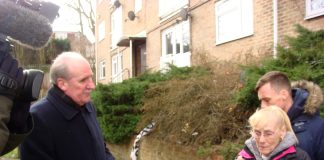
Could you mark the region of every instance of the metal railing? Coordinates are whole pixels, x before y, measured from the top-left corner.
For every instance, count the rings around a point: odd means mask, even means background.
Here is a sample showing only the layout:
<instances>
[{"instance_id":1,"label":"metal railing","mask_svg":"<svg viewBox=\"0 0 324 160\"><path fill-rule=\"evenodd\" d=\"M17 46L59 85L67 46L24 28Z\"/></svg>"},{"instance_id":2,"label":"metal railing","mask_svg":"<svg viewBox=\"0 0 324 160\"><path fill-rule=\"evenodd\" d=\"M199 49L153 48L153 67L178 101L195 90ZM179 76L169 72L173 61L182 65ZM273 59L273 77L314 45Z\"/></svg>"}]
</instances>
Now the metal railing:
<instances>
[{"instance_id":1,"label":"metal railing","mask_svg":"<svg viewBox=\"0 0 324 160\"><path fill-rule=\"evenodd\" d=\"M110 78L112 83L116 83L121 82L125 79L131 78L130 77L130 70L127 68L124 69L120 72Z\"/></svg>"}]
</instances>

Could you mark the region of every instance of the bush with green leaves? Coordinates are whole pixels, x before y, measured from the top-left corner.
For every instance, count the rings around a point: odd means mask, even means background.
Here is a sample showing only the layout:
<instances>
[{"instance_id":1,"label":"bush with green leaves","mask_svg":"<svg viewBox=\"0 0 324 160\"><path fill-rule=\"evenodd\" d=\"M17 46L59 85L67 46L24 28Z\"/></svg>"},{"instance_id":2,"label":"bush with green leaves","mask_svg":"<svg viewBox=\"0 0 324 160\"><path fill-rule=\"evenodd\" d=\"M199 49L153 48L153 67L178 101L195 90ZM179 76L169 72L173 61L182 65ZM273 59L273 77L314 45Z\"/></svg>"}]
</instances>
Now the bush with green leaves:
<instances>
[{"instance_id":1,"label":"bush with green leaves","mask_svg":"<svg viewBox=\"0 0 324 160\"><path fill-rule=\"evenodd\" d=\"M186 78L193 76L197 76L207 74L207 69L203 69L202 67L182 67L180 68L170 65L170 69L167 73L155 72L150 72L148 71L137 77L125 80L121 83L114 83L106 85L102 84L98 84L95 90L92 94L92 99L97 109L97 115L99 123L102 129L105 140L111 143L120 143L127 142L135 132L136 126L140 119L142 102L145 90L147 90L150 84L157 83L175 78L181 79Z\"/></svg>"},{"instance_id":2,"label":"bush with green leaves","mask_svg":"<svg viewBox=\"0 0 324 160\"><path fill-rule=\"evenodd\" d=\"M203 145L199 146L196 152L197 152L196 154L201 157L204 157L211 154L213 151L213 147L216 147L212 145L210 141L208 141Z\"/></svg>"},{"instance_id":3,"label":"bush with green leaves","mask_svg":"<svg viewBox=\"0 0 324 160\"><path fill-rule=\"evenodd\" d=\"M98 119L101 127L103 131L104 137L108 142L113 143L118 143L125 142L133 133L137 123L140 117L139 112L139 106L141 102L138 97L141 97L145 88L147 85L146 83L134 82L134 83L131 82L127 83L106 85L99 84L94 92L93 91L92 97L97 109Z\"/></svg>"},{"instance_id":4,"label":"bush with green leaves","mask_svg":"<svg viewBox=\"0 0 324 160\"><path fill-rule=\"evenodd\" d=\"M303 79L307 80L312 81L317 84L323 89L324 87L324 30L311 31L299 25L296 25L297 37L287 37L288 47L279 46L277 50L278 52L278 57L275 59L271 58L263 60L260 65L244 66L245 81L245 85L239 92L237 96L237 101L239 105L249 110L254 109L259 106L259 102L257 98L257 95L254 90L255 85L257 81L261 76L267 72L272 70L276 70L281 71L287 74L290 80L298 80Z\"/></svg>"},{"instance_id":5,"label":"bush with green leaves","mask_svg":"<svg viewBox=\"0 0 324 160\"><path fill-rule=\"evenodd\" d=\"M235 159L240 151L240 150L244 148L244 145L241 143L234 142L228 141L223 141L222 144L222 146L218 151L219 154L222 155L224 160L228 160L233 159L231 160Z\"/></svg>"}]
</instances>

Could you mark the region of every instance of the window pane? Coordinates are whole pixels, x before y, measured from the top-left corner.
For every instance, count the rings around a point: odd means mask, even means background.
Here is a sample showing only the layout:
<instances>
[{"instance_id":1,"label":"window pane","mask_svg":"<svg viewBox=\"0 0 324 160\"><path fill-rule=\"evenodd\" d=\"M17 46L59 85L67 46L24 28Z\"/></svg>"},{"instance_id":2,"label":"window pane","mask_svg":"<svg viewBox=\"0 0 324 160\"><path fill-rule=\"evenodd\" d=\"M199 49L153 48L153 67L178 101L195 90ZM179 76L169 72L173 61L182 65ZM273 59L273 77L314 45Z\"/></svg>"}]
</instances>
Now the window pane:
<instances>
[{"instance_id":1,"label":"window pane","mask_svg":"<svg viewBox=\"0 0 324 160\"><path fill-rule=\"evenodd\" d=\"M166 34L166 54L172 54L173 53L172 50L172 32L170 32Z\"/></svg>"},{"instance_id":2,"label":"window pane","mask_svg":"<svg viewBox=\"0 0 324 160\"><path fill-rule=\"evenodd\" d=\"M105 62L102 62L102 77L105 77Z\"/></svg>"},{"instance_id":3,"label":"window pane","mask_svg":"<svg viewBox=\"0 0 324 160\"><path fill-rule=\"evenodd\" d=\"M99 41L100 41L104 39L105 37L105 21L102 21L99 25L99 39L98 37Z\"/></svg>"},{"instance_id":4,"label":"window pane","mask_svg":"<svg viewBox=\"0 0 324 160\"><path fill-rule=\"evenodd\" d=\"M188 21L184 23L183 23L182 27L182 31L183 35L182 34L183 38L183 53L189 52L190 37L189 32L189 25Z\"/></svg>"},{"instance_id":5,"label":"window pane","mask_svg":"<svg viewBox=\"0 0 324 160\"><path fill-rule=\"evenodd\" d=\"M176 34L175 42L176 46L175 44L176 50L176 54L177 54L181 53L180 46L181 46L182 32L181 28L180 27L176 27L177 28L176 31L175 35Z\"/></svg>"},{"instance_id":6,"label":"window pane","mask_svg":"<svg viewBox=\"0 0 324 160\"><path fill-rule=\"evenodd\" d=\"M99 72L100 70L99 77L100 79L104 79L106 75L105 76L106 63L104 62L100 62L100 68Z\"/></svg>"},{"instance_id":7,"label":"window pane","mask_svg":"<svg viewBox=\"0 0 324 160\"><path fill-rule=\"evenodd\" d=\"M120 52L118 55L117 66L118 64L118 72L122 72L122 55Z\"/></svg>"},{"instance_id":8,"label":"window pane","mask_svg":"<svg viewBox=\"0 0 324 160\"><path fill-rule=\"evenodd\" d=\"M216 27L216 44L219 44L233 40L248 36L253 34L253 0L221 0L217 2L216 3L215 7Z\"/></svg>"},{"instance_id":9,"label":"window pane","mask_svg":"<svg viewBox=\"0 0 324 160\"><path fill-rule=\"evenodd\" d=\"M117 73L117 63L114 63L114 75L118 74Z\"/></svg>"},{"instance_id":10,"label":"window pane","mask_svg":"<svg viewBox=\"0 0 324 160\"><path fill-rule=\"evenodd\" d=\"M121 6L119 7L112 13L111 18L111 43L112 47L116 47L118 41L122 35L122 8Z\"/></svg>"},{"instance_id":11,"label":"window pane","mask_svg":"<svg viewBox=\"0 0 324 160\"><path fill-rule=\"evenodd\" d=\"M218 17L218 32L219 36L224 37L224 39L234 39L232 38L237 36L236 35L241 33L241 20L240 15L238 11L239 10L233 10L232 12L228 12L228 13Z\"/></svg>"},{"instance_id":12,"label":"window pane","mask_svg":"<svg viewBox=\"0 0 324 160\"><path fill-rule=\"evenodd\" d=\"M116 56L113 56L112 59L112 76L115 76L117 73L117 63Z\"/></svg>"},{"instance_id":13,"label":"window pane","mask_svg":"<svg viewBox=\"0 0 324 160\"><path fill-rule=\"evenodd\" d=\"M306 0L306 11L305 15L307 19L309 18L313 18L319 16L324 15L324 0Z\"/></svg>"}]
</instances>

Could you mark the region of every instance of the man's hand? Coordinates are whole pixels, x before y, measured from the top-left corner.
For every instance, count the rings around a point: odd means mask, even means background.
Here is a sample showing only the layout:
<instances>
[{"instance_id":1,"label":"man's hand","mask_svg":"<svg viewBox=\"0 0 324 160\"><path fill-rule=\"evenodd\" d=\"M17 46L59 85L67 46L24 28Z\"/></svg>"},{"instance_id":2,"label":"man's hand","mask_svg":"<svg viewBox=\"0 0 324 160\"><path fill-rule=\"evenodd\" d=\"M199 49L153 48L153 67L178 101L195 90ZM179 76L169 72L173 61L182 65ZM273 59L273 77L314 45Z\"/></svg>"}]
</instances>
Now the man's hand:
<instances>
[{"instance_id":1,"label":"man's hand","mask_svg":"<svg viewBox=\"0 0 324 160\"><path fill-rule=\"evenodd\" d=\"M11 54L2 52L0 52L0 94L8 97L9 98L13 100L16 96L17 95L19 90L23 83L23 69L20 67L18 67L18 63L16 59L13 58Z\"/></svg>"}]
</instances>

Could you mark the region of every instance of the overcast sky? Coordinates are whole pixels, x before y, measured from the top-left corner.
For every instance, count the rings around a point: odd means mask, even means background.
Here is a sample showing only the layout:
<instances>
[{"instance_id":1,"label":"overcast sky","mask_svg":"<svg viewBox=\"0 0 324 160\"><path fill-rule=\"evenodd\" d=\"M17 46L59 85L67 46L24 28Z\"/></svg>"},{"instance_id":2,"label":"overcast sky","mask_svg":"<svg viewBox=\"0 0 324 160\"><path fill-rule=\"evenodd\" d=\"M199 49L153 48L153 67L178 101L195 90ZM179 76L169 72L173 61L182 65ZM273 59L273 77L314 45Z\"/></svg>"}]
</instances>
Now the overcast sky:
<instances>
[{"instance_id":1,"label":"overcast sky","mask_svg":"<svg viewBox=\"0 0 324 160\"><path fill-rule=\"evenodd\" d=\"M60 16L54 20L53 25L52 23L53 31L73 31L75 32L80 31L80 27L78 24L78 14L75 12L70 8L64 5L64 2L67 0L45 0L56 4L60 6L59 14ZM85 27L85 33L88 38L91 42L94 42L94 38L86 29L88 29L89 28Z\"/></svg>"},{"instance_id":2,"label":"overcast sky","mask_svg":"<svg viewBox=\"0 0 324 160\"><path fill-rule=\"evenodd\" d=\"M73 21L74 23L75 24L77 23L77 15L73 15L74 13L71 9L65 6L64 5L62 0L47 0L60 6L60 8L59 13L60 17L56 18L52 24L54 32L55 31L76 31L78 30L78 26L76 25L73 25Z\"/></svg>"}]
</instances>

